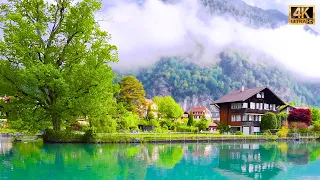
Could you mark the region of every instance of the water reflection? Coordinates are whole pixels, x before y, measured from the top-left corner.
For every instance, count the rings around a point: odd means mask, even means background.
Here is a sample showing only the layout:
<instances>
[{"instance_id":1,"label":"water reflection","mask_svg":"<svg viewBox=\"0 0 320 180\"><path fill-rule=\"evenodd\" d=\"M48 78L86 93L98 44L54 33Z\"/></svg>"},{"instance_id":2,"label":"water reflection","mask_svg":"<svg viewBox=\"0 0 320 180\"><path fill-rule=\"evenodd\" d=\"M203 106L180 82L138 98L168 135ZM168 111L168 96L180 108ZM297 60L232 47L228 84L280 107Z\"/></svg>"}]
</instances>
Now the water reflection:
<instances>
[{"instance_id":1,"label":"water reflection","mask_svg":"<svg viewBox=\"0 0 320 180\"><path fill-rule=\"evenodd\" d=\"M17 179L24 177L27 179L278 179L284 176L291 179L296 179L300 176L312 176L320 179L320 171L311 172L310 169L320 169L320 144L315 142L311 143L285 143L281 143L243 144L232 143L228 144L178 144L116 145L68 144L55 144L47 145L36 143L17 143L13 145L12 143L0 143L0 179ZM298 175L292 170L301 168Z\"/></svg>"},{"instance_id":2,"label":"water reflection","mask_svg":"<svg viewBox=\"0 0 320 180\"><path fill-rule=\"evenodd\" d=\"M12 142L1 142L0 140L0 156L3 155L8 154L12 148L13 145Z\"/></svg>"}]
</instances>

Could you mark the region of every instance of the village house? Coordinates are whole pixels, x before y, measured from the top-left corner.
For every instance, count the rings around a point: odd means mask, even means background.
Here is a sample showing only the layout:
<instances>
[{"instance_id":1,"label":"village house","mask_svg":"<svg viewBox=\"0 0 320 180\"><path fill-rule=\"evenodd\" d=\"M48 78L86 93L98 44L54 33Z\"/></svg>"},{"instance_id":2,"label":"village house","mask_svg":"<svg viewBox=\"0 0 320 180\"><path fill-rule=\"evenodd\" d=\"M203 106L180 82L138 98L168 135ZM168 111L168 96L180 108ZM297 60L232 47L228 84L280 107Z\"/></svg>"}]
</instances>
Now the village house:
<instances>
[{"instance_id":1,"label":"village house","mask_svg":"<svg viewBox=\"0 0 320 180\"><path fill-rule=\"evenodd\" d=\"M197 107L195 107L190 110L190 114L192 111L195 120L199 120L202 119L203 115L207 120L211 120L212 116L211 112L205 107L201 106Z\"/></svg>"},{"instance_id":2,"label":"village house","mask_svg":"<svg viewBox=\"0 0 320 180\"><path fill-rule=\"evenodd\" d=\"M189 117L189 113L186 111L185 110L181 118L184 119L188 119Z\"/></svg>"},{"instance_id":3,"label":"village house","mask_svg":"<svg viewBox=\"0 0 320 180\"><path fill-rule=\"evenodd\" d=\"M309 109L309 107L299 106L294 106L287 104L283 106L282 105L279 109L279 112L282 112L288 114L291 113L289 112L295 109Z\"/></svg>"},{"instance_id":4,"label":"village house","mask_svg":"<svg viewBox=\"0 0 320 180\"><path fill-rule=\"evenodd\" d=\"M228 94L213 102L213 106L214 105L219 108L220 112L220 124L225 124L230 126L232 131L241 131L245 134L250 134L260 132L260 124L262 115L268 112L278 113L277 108L285 104L280 98L267 87L263 87L248 89L246 89L242 86L240 90L234 91Z\"/></svg>"}]
</instances>

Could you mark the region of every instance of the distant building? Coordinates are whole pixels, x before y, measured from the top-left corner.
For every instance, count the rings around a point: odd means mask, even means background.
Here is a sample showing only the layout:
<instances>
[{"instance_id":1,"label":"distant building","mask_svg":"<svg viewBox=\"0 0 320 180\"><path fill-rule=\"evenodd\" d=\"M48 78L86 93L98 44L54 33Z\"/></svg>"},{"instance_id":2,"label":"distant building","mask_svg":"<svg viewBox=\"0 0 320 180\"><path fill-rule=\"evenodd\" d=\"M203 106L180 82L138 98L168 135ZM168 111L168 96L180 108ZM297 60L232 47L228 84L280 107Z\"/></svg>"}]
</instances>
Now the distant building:
<instances>
[{"instance_id":1,"label":"distant building","mask_svg":"<svg viewBox=\"0 0 320 180\"><path fill-rule=\"evenodd\" d=\"M199 106L200 107L195 107L190 110L190 114L192 111L195 120L199 120L202 119L203 115L207 120L211 120L212 116L211 112L205 107Z\"/></svg>"},{"instance_id":2,"label":"distant building","mask_svg":"<svg viewBox=\"0 0 320 180\"><path fill-rule=\"evenodd\" d=\"M188 119L189 117L189 113L186 111L185 110L182 116L182 119Z\"/></svg>"},{"instance_id":3,"label":"distant building","mask_svg":"<svg viewBox=\"0 0 320 180\"><path fill-rule=\"evenodd\" d=\"M213 105L217 106L220 110L220 123L228 125L231 127L232 131L241 131L245 134L251 134L256 132L260 132L260 123L262 115L268 112L278 113L277 108L285 104L280 98L267 87L263 87L248 89L246 89L242 86L240 90L231 92L228 94L213 102Z\"/></svg>"},{"instance_id":4,"label":"distant building","mask_svg":"<svg viewBox=\"0 0 320 180\"><path fill-rule=\"evenodd\" d=\"M211 131L218 129L217 128L217 124L213 122L210 122L208 126L208 130Z\"/></svg>"},{"instance_id":5,"label":"distant building","mask_svg":"<svg viewBox=\"0 0 320 180\"><path fill-rule=\"evenodd\" d=\"M309 107L301 106L294 106L287 104L283 106L281 106L278 110L280 111L278 112L282 112L288 114L291 113L289 112L295 109L309 109Z\"/></svg>"}]
</instances>

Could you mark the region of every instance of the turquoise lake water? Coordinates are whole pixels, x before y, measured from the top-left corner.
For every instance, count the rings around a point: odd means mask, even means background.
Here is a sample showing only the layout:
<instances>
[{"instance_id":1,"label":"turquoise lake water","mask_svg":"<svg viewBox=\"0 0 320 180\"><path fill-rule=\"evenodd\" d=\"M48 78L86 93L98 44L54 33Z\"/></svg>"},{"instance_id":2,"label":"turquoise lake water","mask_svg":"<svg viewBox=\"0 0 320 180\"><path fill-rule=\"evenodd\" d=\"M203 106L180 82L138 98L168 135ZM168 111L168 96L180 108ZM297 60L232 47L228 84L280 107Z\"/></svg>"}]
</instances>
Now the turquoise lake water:
<instances>
[{"instance_id":1,"label":"turquoise lake water","mask_svg":"<svg viewBox=\"0 0 320 180\"><path fill-rule=\"evenodd\" d=\"M122 179L145 179L152 180L163 179L182 180L197 179L201 180L214 179L290 179L297 179L301 180L312 179L320 179L320 143L316 142L300 143L302 142L287 143L283 142L257 143L219 143L197 144L171 144L119 145L67 144L15 143L16 144L0 142L0 179L21 179L25 180L30 179L78 179L94 180L107 179L113 180Z\"/></svg>"}]
</instances>

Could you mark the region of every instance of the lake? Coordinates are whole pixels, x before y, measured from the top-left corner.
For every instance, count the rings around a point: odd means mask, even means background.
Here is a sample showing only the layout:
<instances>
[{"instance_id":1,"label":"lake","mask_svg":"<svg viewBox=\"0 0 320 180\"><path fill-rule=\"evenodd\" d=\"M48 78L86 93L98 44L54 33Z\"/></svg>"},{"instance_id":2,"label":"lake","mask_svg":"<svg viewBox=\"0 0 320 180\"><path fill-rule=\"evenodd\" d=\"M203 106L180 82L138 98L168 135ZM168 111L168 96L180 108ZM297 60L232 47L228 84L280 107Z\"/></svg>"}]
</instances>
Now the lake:
<instances>
[{"instance_id":1,"label":"lake","mask_svg":"<svg viewBox=\"0 0 320 180\"><path fill-rule=\"evenodd\" d=\"M152 180L161 179L185 180L192 179L206 180L207 179L283 179L320 179L320 143L316 142L293 142L289 143L283 142L255 143L227 143L181 144L140 144L135 145L113 144L53 144L31 143L16 143L0 142L0 179L54 179L58 180L63 179L84 179L89 180L112 179L148 179Z\"/></svg>"}]
</instances>

